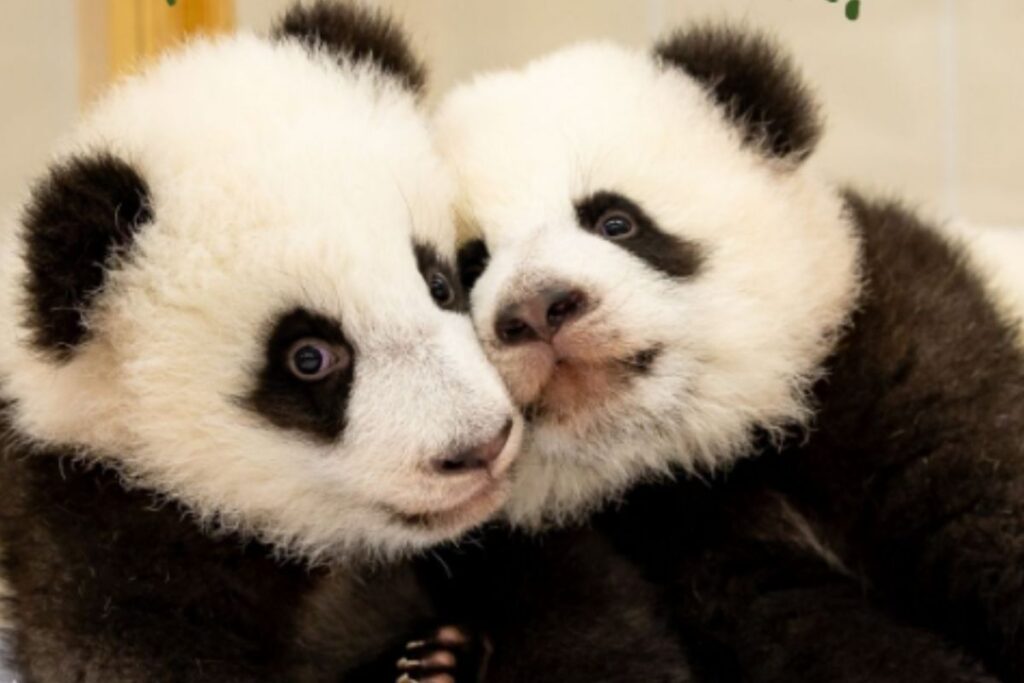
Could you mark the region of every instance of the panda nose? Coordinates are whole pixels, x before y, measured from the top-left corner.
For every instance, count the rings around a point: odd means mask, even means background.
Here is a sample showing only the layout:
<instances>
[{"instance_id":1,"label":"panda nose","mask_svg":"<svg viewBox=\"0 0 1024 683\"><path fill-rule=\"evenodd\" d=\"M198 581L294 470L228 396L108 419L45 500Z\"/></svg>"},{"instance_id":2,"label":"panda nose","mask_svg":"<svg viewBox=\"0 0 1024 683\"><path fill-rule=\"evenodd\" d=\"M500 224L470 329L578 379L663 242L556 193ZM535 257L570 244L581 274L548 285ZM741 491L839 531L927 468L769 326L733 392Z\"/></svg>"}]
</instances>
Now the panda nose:
<instances>
[{"instance_id":1,"label":"panda nose","mask_svg":"<svg viewBox=\"0 0 1024 683\"><path fill-rule=\"evenodd\" d=\"M539 340L550 342L561 328L584 313L587 305L587 297L578 289L566 287L548 287L519 302L510 305L501 310L496 320L495 329L497 338L506 345L513 345Z\"/></svg>"},{"instance_id":2,"label":"panda nose","mask_svg":"<svg viewBox=\"0 0 1024 683\"><path fill-rule=\"evenodd\" d=\"M437 459L433 463L435 471L440 474L457 474L487 468L501 455L508 440L513 426L513 421L509 418L496 435L484 442Z\"/></svg>"}]
</instances>

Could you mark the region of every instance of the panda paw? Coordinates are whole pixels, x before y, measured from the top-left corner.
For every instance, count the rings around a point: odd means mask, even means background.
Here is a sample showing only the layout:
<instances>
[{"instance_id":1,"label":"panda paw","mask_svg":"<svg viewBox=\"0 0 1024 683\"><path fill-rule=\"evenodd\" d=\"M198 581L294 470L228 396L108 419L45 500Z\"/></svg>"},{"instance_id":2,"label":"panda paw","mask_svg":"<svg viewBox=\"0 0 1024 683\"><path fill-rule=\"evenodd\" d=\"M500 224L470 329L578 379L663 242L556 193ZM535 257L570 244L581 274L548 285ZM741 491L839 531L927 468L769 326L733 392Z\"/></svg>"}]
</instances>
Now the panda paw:
<instances>
[{"instance_id":1,"label":"panda paw","mask_svg":"<svg viewBox=\"0 0 1024 683\"><path fill-rule=\"evenodd\" d=\"M403 653L397 664L399 675L396 683L480 683L484 681L487 664L493 649L489 639L465 627L447 625L435 630L425 638L413 640L406 645Z\"/></svg>"}]
</instances>

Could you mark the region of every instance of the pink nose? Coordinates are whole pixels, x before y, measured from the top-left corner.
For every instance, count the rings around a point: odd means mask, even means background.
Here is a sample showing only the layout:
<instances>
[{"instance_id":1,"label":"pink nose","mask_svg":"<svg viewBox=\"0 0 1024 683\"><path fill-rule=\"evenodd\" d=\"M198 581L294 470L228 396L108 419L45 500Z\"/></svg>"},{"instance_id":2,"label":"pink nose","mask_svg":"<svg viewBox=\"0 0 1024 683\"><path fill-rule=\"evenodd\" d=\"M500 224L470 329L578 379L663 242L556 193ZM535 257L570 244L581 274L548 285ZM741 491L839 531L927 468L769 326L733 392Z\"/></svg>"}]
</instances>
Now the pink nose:
<instances>
[{"instance_id":1,"label":"pink nose","mask_svg":"<svg viewBox=\"0 0 1024 683\"><path fill-rule=\"evenodd\" d=\"M484 442L437 459L433 463L435 471L440 474L456 474L475 470L488 468L501 454L509 438L514 423L509 419L495 436Z\"/></svg>"},{"instance_id":2,"label":"pink nose","mask_svg":"<svg viewBox=\"0 0 1024 683\"><path fill-rule=\"evenodd\" d=\"M507 306L499 313L495 325L495 330L498 340L507 345L515 345L531 341L543 341L550 342L557 332L568 323L580 317L586 311L587 297L578 289L566 287L548 287L519 302Z\"/></svg>"}]
</instances>

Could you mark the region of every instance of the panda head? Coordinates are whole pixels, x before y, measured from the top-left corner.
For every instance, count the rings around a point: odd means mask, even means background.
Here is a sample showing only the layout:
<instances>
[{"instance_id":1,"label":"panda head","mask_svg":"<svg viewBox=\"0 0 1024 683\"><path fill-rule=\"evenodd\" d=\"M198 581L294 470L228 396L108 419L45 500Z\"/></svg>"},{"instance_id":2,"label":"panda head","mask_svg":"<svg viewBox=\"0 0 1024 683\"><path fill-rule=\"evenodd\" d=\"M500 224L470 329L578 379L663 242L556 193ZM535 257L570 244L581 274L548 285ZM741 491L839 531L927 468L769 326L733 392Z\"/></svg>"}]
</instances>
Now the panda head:
<instances>
[{"instance_id":1,"label":"panda head","mask_svg":"<svg viewBox=\"0 0 1024 683\"><path fill-rule=\"evenodd\" d=\"M560 520L585 511L637 481L680 467L696 469L722 465L746 451L757 428L777 433L807 418L806 393L855 299L858 277L857 241L838 197L803 167L820 133L816 108L785 57L765 38L722 28L701 28L675 34L649 54L602 43L568 48L514 71L485 75L455 90L441 105L435 122L439 147L458 175L460 223L472 237L461 254L476 327L487 353L530 422L528 440L509 511L512 519L526 524Z\"/></svg>"},{"instance_id":2,"label":"panda head","mask_svg":"<svg viewBox=\"0 0 1024 683\"><path fill-rule=\"evenodd\" d=\"M503 501L520 429L504 387L479 348L454 269L455 247L451 180L445 173L415 99L422 72L387 19L338 5L319 4L289 12L272 41L246 36L193 44L119 86L93 111L32 192L19 216L3 230L2 309L7 325L0 341L0 382L14 432L34 447L58 447L121 472L126 481L181 503L214 528L236 530L308 559L394 554L449 538L494 512Z\"/></svg>"}]
</instances>

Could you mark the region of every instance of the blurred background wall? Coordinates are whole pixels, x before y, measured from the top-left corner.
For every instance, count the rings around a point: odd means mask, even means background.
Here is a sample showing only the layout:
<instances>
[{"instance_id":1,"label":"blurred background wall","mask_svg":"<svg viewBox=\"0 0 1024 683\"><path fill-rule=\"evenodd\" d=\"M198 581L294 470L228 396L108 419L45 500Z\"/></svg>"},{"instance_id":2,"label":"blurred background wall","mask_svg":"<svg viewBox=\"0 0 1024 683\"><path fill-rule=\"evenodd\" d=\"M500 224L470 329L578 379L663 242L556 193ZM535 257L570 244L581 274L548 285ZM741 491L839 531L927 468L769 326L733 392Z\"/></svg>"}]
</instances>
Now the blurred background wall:
<instances>
[{"instance_id":1,"label":"blurred background wall","mask_svg":"<svg viewBox=\"0 0 1024 683\"><path fill-rule=\"evenodd\" d=\"M729 19L772 31L788 46L819 93L828 119L827 133L815 161L835 181L849 181L884 193L899 194L938 217L989 225L1024 225L1024 4L1018 0L863 0L859 21L846 21L842 6L824 0L375 0L373 3L393 9L409 28L431 67L432 98L479 68L513 67L570 41L604 38L643 48L672 28L694 19ZM93 64L110 22L101 15L105 6L155 4L170 12L188 12L188 5L202 0L179 0L169 11L164 0L3 0L0 25L0 200L8 204L41 167L56 137L71 125L80 103L89 98L106 73ZM235 0L221 21L262 32L291 0Z\"/></svg>"}]
</instances>

